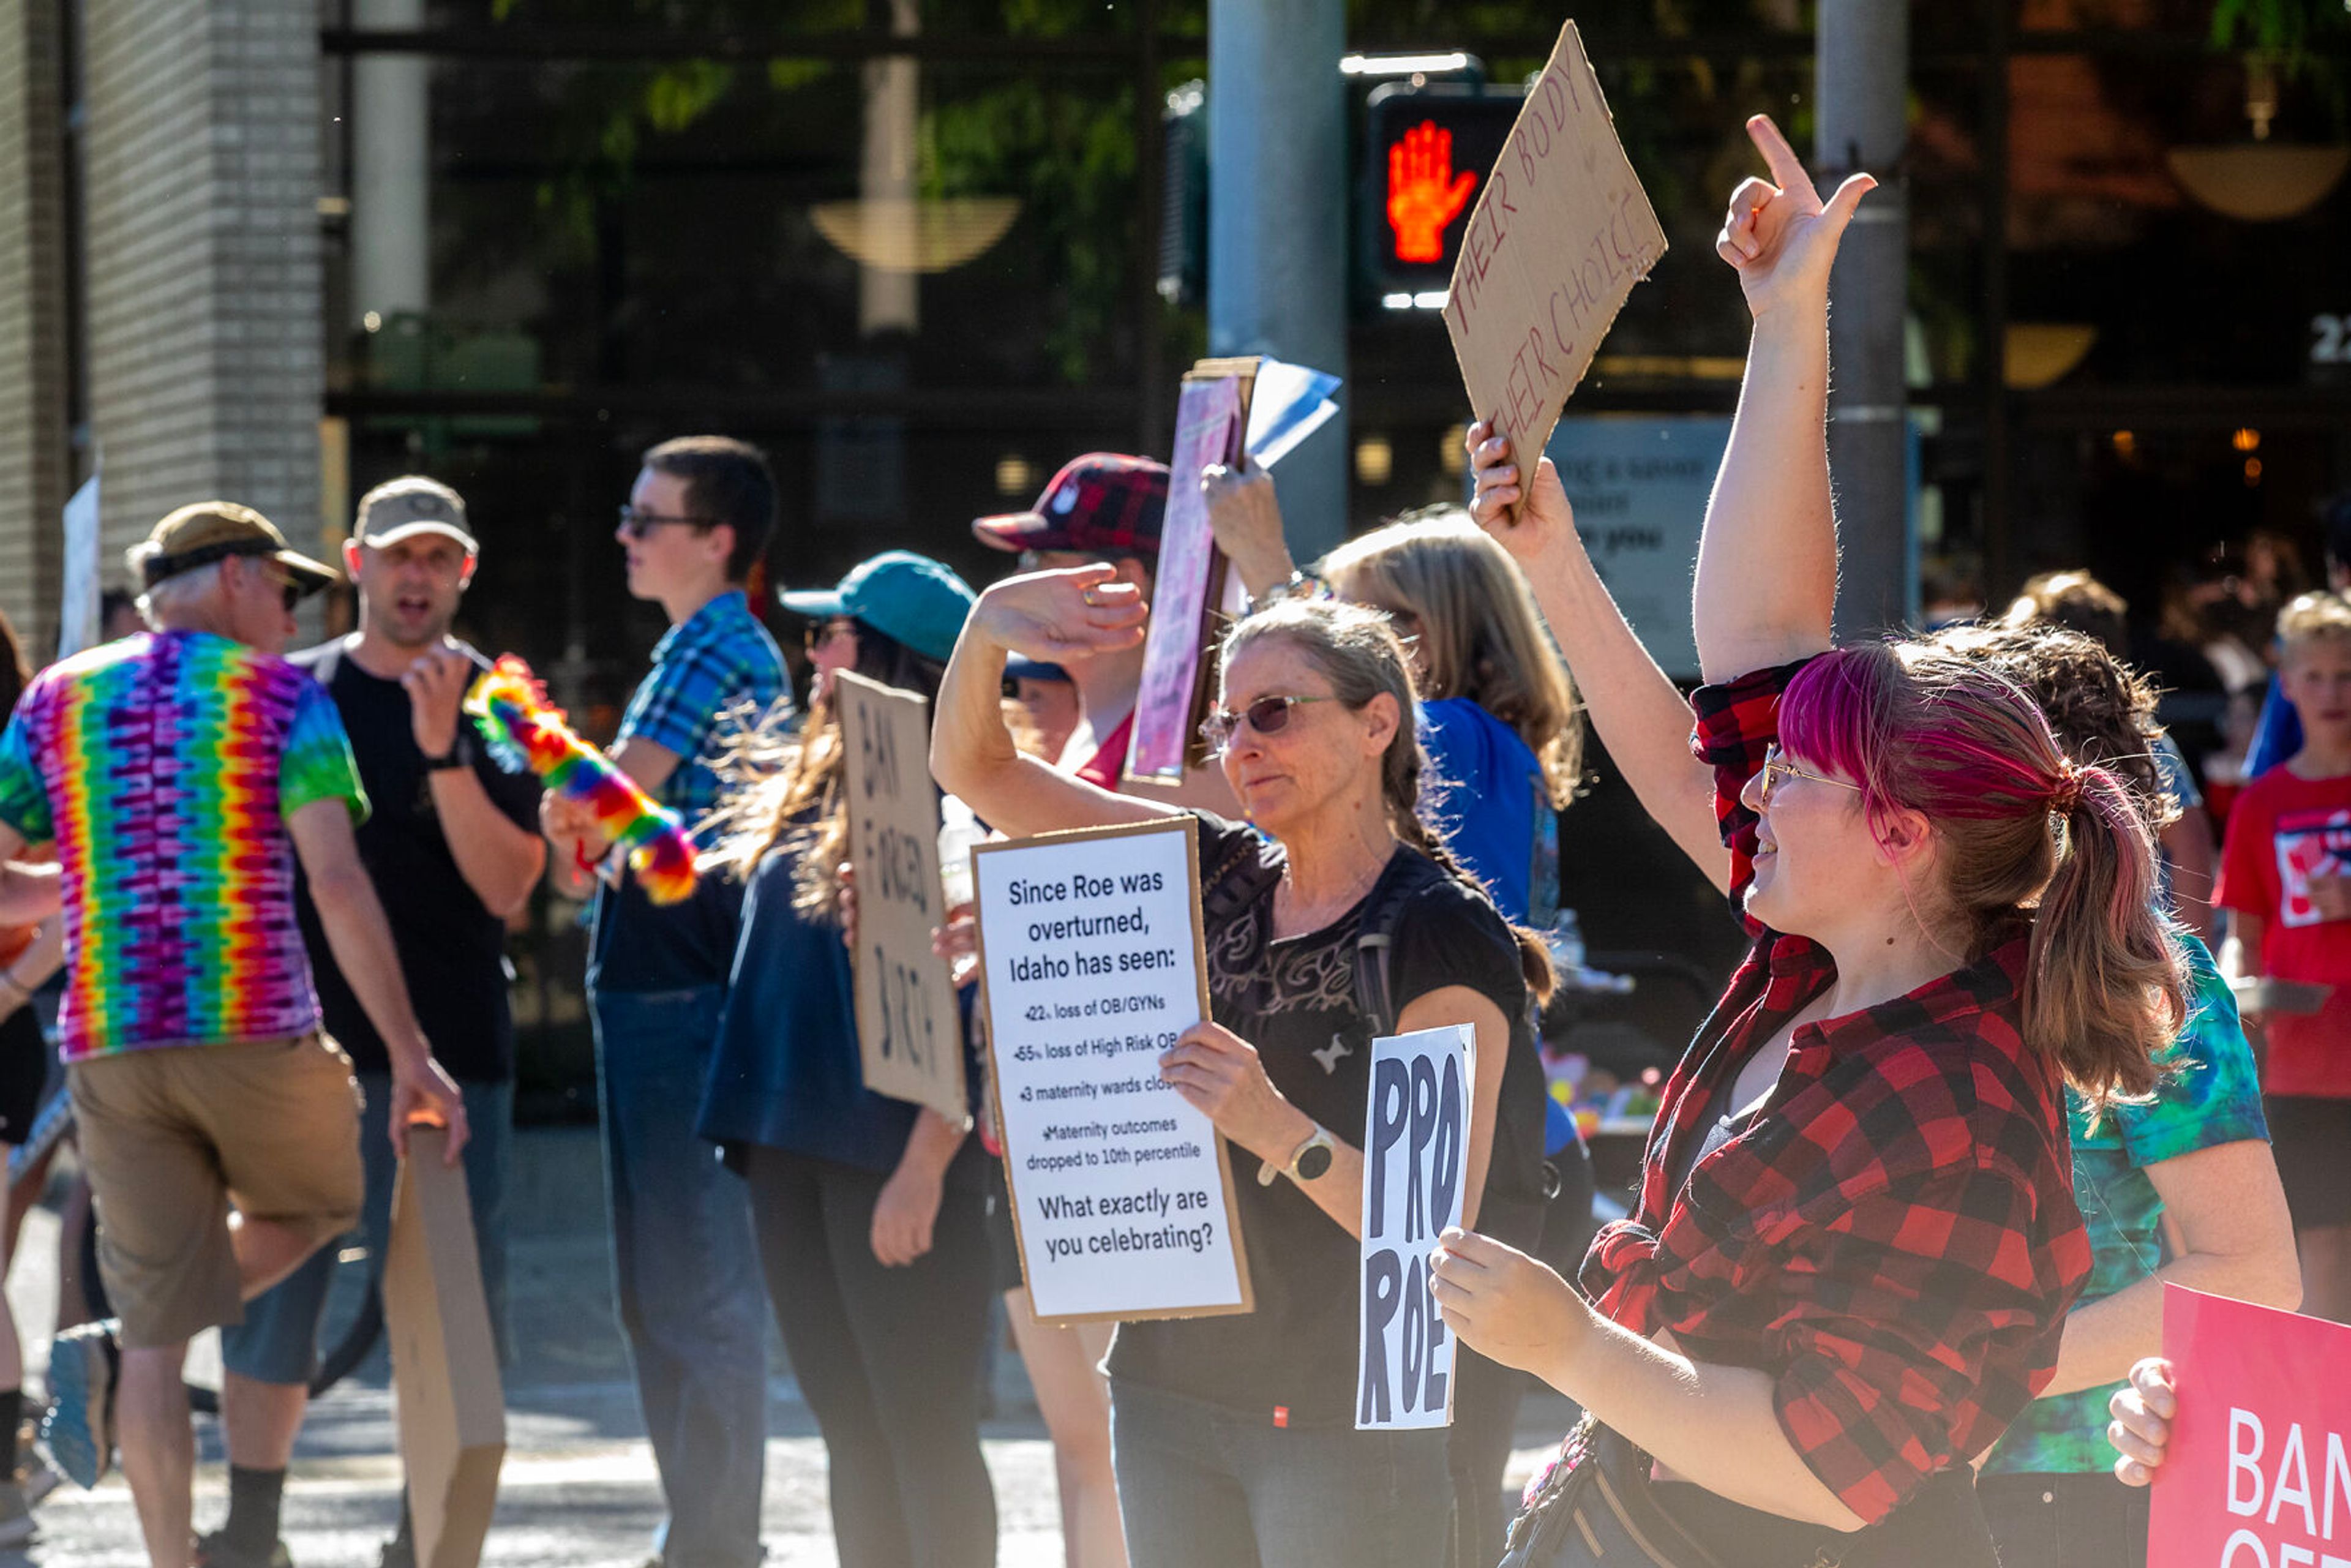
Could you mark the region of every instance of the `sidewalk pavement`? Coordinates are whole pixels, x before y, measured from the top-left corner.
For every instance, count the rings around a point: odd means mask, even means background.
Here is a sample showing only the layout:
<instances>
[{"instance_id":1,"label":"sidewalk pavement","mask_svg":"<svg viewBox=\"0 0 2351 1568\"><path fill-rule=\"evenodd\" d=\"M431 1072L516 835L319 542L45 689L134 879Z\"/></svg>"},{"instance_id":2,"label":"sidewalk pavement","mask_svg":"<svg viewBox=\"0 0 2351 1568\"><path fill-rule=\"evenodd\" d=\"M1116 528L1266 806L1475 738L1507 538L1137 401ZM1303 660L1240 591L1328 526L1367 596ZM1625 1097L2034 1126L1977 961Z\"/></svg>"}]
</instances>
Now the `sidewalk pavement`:
<instances>
[{"instance_id":1,"label":"sidewalk pavement","mask_svg":"<svg viewBox=\"0 0 2351 1568\"><path fill-rule=\"evenodd\" d=\"M510 1207L510 1312L518 1357L507 1380L509 1449L486 1563L509 1568L555 1564L641 1568L661 1504L611 1302L598 1141L594 1128L532 1128L517 1133ZM315 1403L298 1448L285 1504L285 1538L302 1568L371 1565L394 1521L401 1476L393 1448L388 1364L380 1347L360 1370ZM1057 1568L1062 1560L1052 1458L1017 1354L1003 1348L993 1369L997 1415L984 1434L1000 1519L998 1560L1004 1568ZM833 1564L823 1445L771 1333L768 1466L764 1525L770 1563L788 1568ZM38 1508L43 1537L26 1554L0 1553L0 1568L145 1568L127 1492L118 1475L89 1494L65 1484ZM7 1289L26 1341L28 1387L43 1385L56 1290L56 1217L42 1208L28 1218ZM1555 1443L1570 1416L1566 1402L1546 1395L1525 1401L1510 1480L1519 1485ZM218 1522L225 1498L217 1423L199 1418L198 1528ZM191 1377L204 1382L218 1355L206 1336L191 1354Z\"/></svg>"}]
</instances>

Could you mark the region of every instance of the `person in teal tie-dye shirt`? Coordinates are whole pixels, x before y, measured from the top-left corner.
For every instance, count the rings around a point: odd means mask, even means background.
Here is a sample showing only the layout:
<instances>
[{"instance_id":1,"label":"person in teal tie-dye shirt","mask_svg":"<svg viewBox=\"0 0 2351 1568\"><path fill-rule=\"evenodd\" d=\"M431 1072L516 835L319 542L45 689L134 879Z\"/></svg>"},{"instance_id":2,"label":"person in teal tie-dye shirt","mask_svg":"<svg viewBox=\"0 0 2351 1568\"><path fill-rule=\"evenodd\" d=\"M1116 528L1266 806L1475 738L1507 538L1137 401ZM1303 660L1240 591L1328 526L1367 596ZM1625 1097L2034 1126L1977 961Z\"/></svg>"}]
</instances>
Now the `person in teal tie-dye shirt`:
<instances>
[{"instance_id":1,"label":"person in teal tie-dye shirt","mask_svg":"<svg viewBox=\"0 0 2351 1568\"><path fill-rule=\"evenodd\" d=\"M2159 1349L2161 1291L2166 1281L2291 1309L2300 1294L2292 1233L2262 1113L2258 1071L2231 992L2202 941L2181 934L2192 988L2190 1015L2168 1061L2171 1070L2148 1103L2116 1105L2095 1120L2068 1090L2075 1197L2093 1244L2093 1274L2068 1318L2053 1379L1981 1461L1977 1490L2006 1568L2139 1568L2147 1561L2147 1493L2117 1481L2105 1436L2108 1400L2137 1360ZM1952 628L1939 638L1991 663L2033 695L2072 757L2124 772L2145 802L2150 829L2158 831L2171 810L2154 762L2153 691L2095 640L2074 632L2032 626Z\"/></svg>"}]
</instances>

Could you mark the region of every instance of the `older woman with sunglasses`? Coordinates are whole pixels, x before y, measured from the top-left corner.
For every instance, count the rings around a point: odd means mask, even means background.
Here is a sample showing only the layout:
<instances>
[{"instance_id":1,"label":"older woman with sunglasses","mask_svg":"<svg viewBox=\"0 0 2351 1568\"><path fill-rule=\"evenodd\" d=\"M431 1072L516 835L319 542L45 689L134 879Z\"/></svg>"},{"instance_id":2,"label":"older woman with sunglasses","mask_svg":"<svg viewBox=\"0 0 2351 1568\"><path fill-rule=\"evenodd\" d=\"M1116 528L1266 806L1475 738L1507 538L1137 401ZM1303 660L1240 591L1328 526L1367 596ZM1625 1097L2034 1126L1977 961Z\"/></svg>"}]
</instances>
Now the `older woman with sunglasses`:
<instances>
[{"instance_id":1,"label":"older woman with sunglasses","mask_svg":"<svg viewBox=\"0 0 2351 1568\"><path fill-rule=\"evenodd\" d=\"M1527 995L1548 989L1549 964L1457 867L1417 815L1422 752L1410 720L1414 695L1407 658L1384 616L1353 605L1289 601L1244 619L1224 641L1220 699L1207 727L1226 778L1256 829L1197 812L1213 1020L1189 1030L1160 1061L1161 1074L1243 1155L1238 1200L1258 1306L1246 1316L1122 1324L1110 1354L1114 1461L1131 1563L1139 1568L1257 1563L1434 1568L1446 1558L1452 1492L1445 1433L1353 1430L1363 1160L1352 1139L1364 1120L1373 1020L1356 997L1357 939L1368 922L1392 935L1387 988L1399 1030L1470 1024L1479 1041L1468 1144L1470 1209L1486 1197L1507 1060L1529 1051ZM1164 818L1163 804L1110 792L1019 753L1002 721L998 691L1008 654L1048 660L1133 645L1144 619L1136 591L1098 566L1013 578L987 590L973 611L941 689L931 764L938 780L998 829L1014 835Z\"/></svg>"},{"instance_id":2,"label":"older woman with sunglasses","mask_svg":"<svg viewBox=\"0 0 2351 1568\"><path fill-rule=\"evenodd\" d=\"M1828 277L1839 237L1873 182L1857 174L1825 202L1775 128L1760 117L1749 126L1772 172L1737 191L1718 248L1739 272L1755 323L1742 398L1700 542L1694 601L1704 687L1683 706L1581 559L1559 477L1546 461L1523 473L1491 432L1473 430L1477 515L1526 563L1590 698L1595 727L1657 817L1693 854L1716 822L1715 861L1755 944L1667 1087L1632 1217L1602 1230L1573 1289L1539 1263L1476 1234L1449 1233L1437 1256L1437 1300L1468 1344L1535 1373L1581 1403L1593 1419L1541 1487L1514 1563L1580 1563L1576 1500L1603 1489L1648 1516L1651 1560L1798 1568L1817 1562L1991 1566L1996 1561L1969 1466L2052 1377L2066 1312L2086 1279L2091 1253L2072 1193L2062 1091L2070 1081L2092 1105L2147 1092L2185 1009L2179 959L2151 906L2153 848L2125 783L2068 760L2030 696L1978 661L1920 643L1831 644L1837 546L1823 438ZM1697 756L1677 753L1695 708Z\"/></svg>"}]
</instances>

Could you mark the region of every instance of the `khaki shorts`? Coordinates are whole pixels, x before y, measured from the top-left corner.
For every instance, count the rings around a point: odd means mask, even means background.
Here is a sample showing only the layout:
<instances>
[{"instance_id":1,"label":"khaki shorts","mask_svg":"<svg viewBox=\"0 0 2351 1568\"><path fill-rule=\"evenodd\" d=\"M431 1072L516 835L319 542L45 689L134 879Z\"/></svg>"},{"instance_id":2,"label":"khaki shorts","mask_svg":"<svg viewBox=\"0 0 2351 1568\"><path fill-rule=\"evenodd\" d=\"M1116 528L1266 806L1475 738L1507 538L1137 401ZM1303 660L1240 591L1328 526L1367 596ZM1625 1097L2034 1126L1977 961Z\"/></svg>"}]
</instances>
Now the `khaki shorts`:
<instances>
[{"instance_id":1,"label":"khaki shorts","mask_svg":"<svg viewBox=\"0 0 2351 1568\"><path fill-rule=\"evenodd\" d=\"M330 1040L315 1033L294 1039L143 1050L72 1062L68 1069L80 1152L99 1217L99 1261L104 1285L121 1322L121 1343L135 1348L173 1345L207 1327L240 1322L243 1294L227 1221L229 1209L298 1229L320 1245L348 1231L360 1217L364 1182L358 1144L359 1095L348 1059Z\"/></svg>"}]
</instances>

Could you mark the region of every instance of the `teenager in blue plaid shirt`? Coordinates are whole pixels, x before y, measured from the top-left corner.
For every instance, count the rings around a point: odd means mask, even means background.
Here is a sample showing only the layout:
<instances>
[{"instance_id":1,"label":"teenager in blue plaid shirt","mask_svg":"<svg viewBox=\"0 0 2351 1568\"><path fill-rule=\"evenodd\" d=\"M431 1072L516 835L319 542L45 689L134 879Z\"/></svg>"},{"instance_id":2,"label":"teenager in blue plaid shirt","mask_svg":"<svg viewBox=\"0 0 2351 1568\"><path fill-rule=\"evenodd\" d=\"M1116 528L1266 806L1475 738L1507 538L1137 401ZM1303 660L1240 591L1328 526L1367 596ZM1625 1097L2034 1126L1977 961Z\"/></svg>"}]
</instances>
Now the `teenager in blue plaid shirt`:
<instances>
[{"instance_id":1,"label":"teenager in blue plaid shirt","mask_svg":"<svg viewBox=\"0 0 2351 1568\"><path fill-rule=\"evenodd\" d=\"M587 982L595 1030L617 1302L669 1512L654 1560L667 1568L747 1568L759 1560L758 1523L765 1442L764 1305L746 1191L695 1133L737 934L741 884L726 878L705 877L689 901L657 909L617 864L586 810L549 791L541 818L556 851L555 877L575 897L594 890L597 906ZM721 436L673 439L648 451L617 528L632 596L660 602L672 623L624 714L612 758L648 792L696 825L717 799L716 757L723 715L744 706L764 710L788 691L781 652L749 608L743 586L773 532L777 497L770 470L758 448Z\"/></svg>"}]
</instances>

